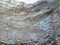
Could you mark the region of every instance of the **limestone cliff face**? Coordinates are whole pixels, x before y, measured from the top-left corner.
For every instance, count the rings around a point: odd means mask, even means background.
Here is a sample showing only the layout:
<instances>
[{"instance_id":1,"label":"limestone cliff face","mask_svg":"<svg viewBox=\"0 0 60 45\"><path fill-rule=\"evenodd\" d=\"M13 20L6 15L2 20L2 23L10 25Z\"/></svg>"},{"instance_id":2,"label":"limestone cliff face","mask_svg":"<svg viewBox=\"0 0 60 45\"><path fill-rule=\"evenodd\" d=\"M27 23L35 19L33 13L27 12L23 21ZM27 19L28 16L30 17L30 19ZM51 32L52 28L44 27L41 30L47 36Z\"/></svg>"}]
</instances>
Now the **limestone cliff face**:
<instances>
[{"instance_id":1,"label":"limestone cliff face","mask_svg":"<svg viewBox=\"0 0 60 45\"><path fill-rule=\"evenodd\" d=\"M46 45L44 44L48 45L48 42L49 44L50 45L52 45L55 41L55 39L56 37L52 35L55 35L54 31L55 31L55 27L58 26L59 26L60 23L59 22L59 16L56 16L60 13L59 10L60 10L59 7L59 0L47 0L49 1L45 0L41 0L43 1L39 1L33 4L26 4L22 2L21 3L13 2L15 1L9 2L10 1L4 2L0 1L0 11L1 9L0 14L0 42L8 44L15 44L15 43L19 44L23 43L21 44L25 44L30 45L28 44L37 45L41 45L43 44ZM55 24L55 23L56 19L58 23ZM51 40L49 41L52 41L50 43L47 41ZM58 28L60 27L56 28L58 30L60 29ZM46 36L47 38L48 39L45 38ZM52 40L49 39L54 39ZM59 31L56 32L59 32L60 33ZM35 43L36 42L38 43Z\"/></svg>"}]
</instances>

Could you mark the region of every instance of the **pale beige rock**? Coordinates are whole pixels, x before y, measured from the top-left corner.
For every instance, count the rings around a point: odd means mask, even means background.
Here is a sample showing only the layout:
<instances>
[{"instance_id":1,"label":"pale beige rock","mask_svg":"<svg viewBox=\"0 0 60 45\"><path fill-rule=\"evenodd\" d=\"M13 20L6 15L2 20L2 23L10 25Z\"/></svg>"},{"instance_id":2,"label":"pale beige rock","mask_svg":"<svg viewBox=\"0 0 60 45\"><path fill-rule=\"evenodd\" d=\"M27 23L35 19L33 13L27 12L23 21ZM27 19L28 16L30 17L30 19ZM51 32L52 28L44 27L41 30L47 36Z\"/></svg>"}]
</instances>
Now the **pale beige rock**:
<instances>
[{"instance_id":1,"label":"pale beige rock","mask_svg":"<svg viewBox=\"0 0 60 45\"><path fill-rule=\"evenodd\" d=\"M54 22L52 21L55 21L59 18L56 19L56 18L55 14L56 16L55 11L56 6L57 6L59 5L54 5L58 3L56 2L52 5L50 5L54 2L50 3L48 2L50 1L45 1L43 2L38 2L41 4L33 5L35 4L31 5L31 7L27 5L29 4L27 4L25 5L29 8L24 7L26 6L22 4L22 6L20 6L18 2L17 6L12 4L12 7L11 5L10 7L11 4L10 3L6 4L9 5L7 9L5 8L3 8L0 10L4 9L4 10L0 12L0 42L6 43L9 44L14 44L19 42L22 43L31 43L32 42L42 40L40 41L45 42L49 39L44 39L44 36L48 34L49 36L49 33L53 33L52 27L53 29L53 24ZM2 7L4 7L4 2L3 5ZM19 5L19 9L18 7ZM38 8L39 6L39 10ZM54 14L54 18L53 16ZM54 20L55 18L56 20ZM58 22L57 24L59 24Z\"/></svg>"}]
</instances>

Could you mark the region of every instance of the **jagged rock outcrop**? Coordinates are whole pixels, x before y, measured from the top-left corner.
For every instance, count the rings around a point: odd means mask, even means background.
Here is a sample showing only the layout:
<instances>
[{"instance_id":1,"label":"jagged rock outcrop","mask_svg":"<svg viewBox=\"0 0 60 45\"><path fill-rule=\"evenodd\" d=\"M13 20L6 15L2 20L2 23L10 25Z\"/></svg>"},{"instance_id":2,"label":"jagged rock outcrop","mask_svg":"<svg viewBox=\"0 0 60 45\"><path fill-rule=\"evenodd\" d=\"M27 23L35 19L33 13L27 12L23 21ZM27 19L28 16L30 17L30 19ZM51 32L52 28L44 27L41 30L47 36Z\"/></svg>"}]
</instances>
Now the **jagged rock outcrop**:
<instances>
[{"instance_id":1,"label":"jagged rock outcrop","mask_svg":"<svg viewBox=\"0 0 60 45\"><path fill-rule=\"evenodd\" d=\"M56 27L55 24L56 26L55 22L55 18L56 19L58 23L59 21L59 18L57 18L57 19L54 17L58 17L60 16L56 16L54 15L59 14L58 11L59 13L58 9L59 11L58 5L59 7L59 0L47 0L49 1L45 0L41 0L43 1L37 1L36 3L32 4L26 4L22 2L20 3L15 2L15 4L7 3L10 1L6 2L0 2L1 3L0 6L1 4L0 8L1 12L0 10L0 42L7 44L14 44L15 45L15 44L19 45L17 44L21 45L19 44L24 45L51 45L55 44L56 40L56 36L54 30L55 32L54 28ZM60 23L58 24L59 26ZM58 29L59 31L59 28Z\"/></svg>"}]
</instances>

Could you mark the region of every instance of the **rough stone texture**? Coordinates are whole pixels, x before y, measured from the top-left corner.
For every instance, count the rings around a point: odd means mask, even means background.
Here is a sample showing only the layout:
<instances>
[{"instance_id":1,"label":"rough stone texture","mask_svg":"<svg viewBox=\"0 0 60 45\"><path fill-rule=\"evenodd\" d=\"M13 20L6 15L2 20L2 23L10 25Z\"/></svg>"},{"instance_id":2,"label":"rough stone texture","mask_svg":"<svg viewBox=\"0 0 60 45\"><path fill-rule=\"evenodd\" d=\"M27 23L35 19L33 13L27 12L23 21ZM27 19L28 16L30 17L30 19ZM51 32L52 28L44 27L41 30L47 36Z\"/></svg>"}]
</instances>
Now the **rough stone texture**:
<instances>
[{"instance_id":1,"label":"rough stone texture","mask_svg":"<svg viewBox=\"0 0 60 45\"><path fill-rule=\"evenodd\" d=\"M0 8L1 12L0 10L0 41L3 45L5 43L7 45L7 44L11 44L12 45L12 44L17 45L57 45L56 43L58 43L58 44L59 45L60 45L59 42L60 42L58 35L59 37L60 35L60 15L59 17L60 11L60 5L59 7L60 3L59 4L60 1L58 0L44 0L40 1L35 2L37 3L31 4L26 4L22 2L21 3L17 3L15 2L14 4L10 4L12 3L8 1L6 2L0 2L1 3L0 6L1 4Z\"/></svg>"},{"instance_id":2,"label":"rough stone texture","mask_svg":"<svg viewBox=\"0 0 60 45\"><path fill-rule=\"evenodd\" d=\"M60 13L59 9L60 11L59 7L60 7L59 5L56 12L58 13L55 13L54 18L53 16L54 20L54 29L56 33L57 41L58 45L60 45Z\"/></svg>"}]
</instances>

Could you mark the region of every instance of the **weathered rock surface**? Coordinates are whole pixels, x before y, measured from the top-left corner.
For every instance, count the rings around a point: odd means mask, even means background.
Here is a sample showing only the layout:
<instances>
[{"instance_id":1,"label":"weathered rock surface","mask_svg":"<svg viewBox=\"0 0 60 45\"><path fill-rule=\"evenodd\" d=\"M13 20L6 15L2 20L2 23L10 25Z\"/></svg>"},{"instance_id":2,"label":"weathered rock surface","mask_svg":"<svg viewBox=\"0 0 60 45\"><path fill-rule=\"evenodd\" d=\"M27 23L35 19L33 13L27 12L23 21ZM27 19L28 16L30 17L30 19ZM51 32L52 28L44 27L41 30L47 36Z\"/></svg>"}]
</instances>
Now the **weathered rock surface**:
<instances>
[{"instance_id":1,"label":"weathered rock surface","mask_svg":"<svg viewBox=\"0 0 60 45\"><path fill-rule=\"evenodd\" d=\"M59 5L59 0L47 0L49 1L45 0L41 0L43 1L39 1L33 4L28 4L22 3L24 2L18 3L16 5L16 2L13 4L10 3L12 2L8 3L10 1L6 2L0 2L1 3L0 6L1 4L0 8L1 12L0 10L0 42L7 44L15 44L13 45L17 44L15 45L21 45L19 44L24 45L51 45L55 44L56 40L56 35L58 35L59 32L60 34L60 15L59 17L60 11L59 12L60 8L59 10L60 5L59 7L60 3ZM57 32L57 33L55 36L55 32Z\"/></svg>"}]
</instances>

